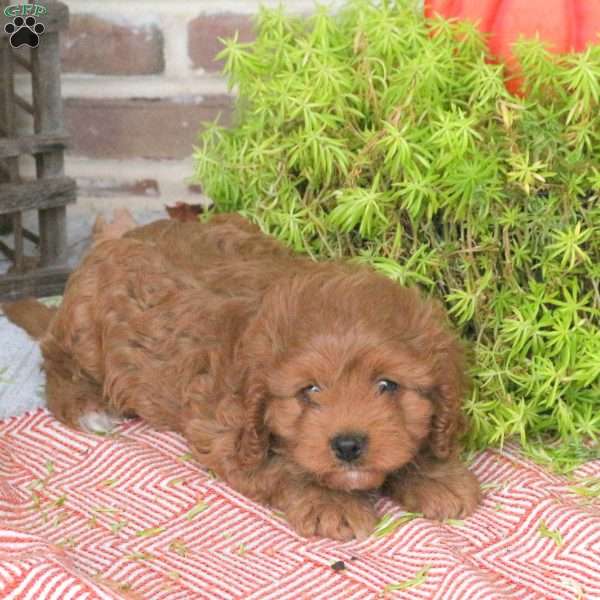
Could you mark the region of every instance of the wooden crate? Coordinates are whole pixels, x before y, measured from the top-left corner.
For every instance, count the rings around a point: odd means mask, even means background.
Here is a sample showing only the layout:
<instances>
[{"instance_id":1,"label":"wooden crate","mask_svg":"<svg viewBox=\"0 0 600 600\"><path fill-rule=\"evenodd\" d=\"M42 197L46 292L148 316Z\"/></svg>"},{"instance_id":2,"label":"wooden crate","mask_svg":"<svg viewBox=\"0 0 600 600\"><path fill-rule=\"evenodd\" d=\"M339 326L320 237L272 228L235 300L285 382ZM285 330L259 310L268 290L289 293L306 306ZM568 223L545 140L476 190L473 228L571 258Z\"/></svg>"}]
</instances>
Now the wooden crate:
<instances>
[{"instance_id":1,"label":"wooden crate","mask_svg":"<svg viewBox=\"0 0 600 600\"><path fill-rule=\"evenodd\" d=\"M76 201L76 188L74 180L64 176L64 151L67 141L63 119L63 110L60 86L60 32L68 26L68 9L63 3L46 0L43 4L49 11L37 19L46 26L37 48L28 49L25 45L16 50L11 47L4 25L11 18L4 15L6 5L18 3L0 0L0 150L0 225L5 233L10 233L12 244L0 240L0 252L13 263L8 273L0 275L0 299L13 299L25 296L43 296L61 294L70 271L67 266L66 206ZM23 155L33 155L35 162L35 179L25 180L19 173ZM24 211L37 211L38 234L25 228L23 224ZM24 257L24 238L34 242L37 252L36 257ZM31 99L16 92L16 77L20 78L19 89L31 86ZM24 130L23 122L27 123L28 130Z\"/></svg>"}]
</instances>

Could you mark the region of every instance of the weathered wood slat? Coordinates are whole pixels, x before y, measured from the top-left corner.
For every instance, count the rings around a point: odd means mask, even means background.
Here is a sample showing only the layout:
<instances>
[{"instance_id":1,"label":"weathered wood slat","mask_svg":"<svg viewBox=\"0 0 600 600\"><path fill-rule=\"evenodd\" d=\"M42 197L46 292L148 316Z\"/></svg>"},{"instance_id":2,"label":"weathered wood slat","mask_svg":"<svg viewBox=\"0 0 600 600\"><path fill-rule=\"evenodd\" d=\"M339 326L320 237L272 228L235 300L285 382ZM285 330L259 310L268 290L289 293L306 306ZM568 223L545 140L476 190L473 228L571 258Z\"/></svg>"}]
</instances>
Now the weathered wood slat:
<instances>
[{"instance_id":1,"label":"weathered wood slat","mask_svg":"<svg viewBox=\"0 0 600 600\"><path fill-rule=\"evenodd\" d=\"M30 72L31 72L32 68L32 66L30 60L19 54L15 52L13 52L12 57L14 61L26 70Z\"/></svg>"},{"instance_id":2,"label":"weathered wood slat","mask_svg":"<svg viewBox=\"0 0 600 600\"><path fill-rule=\"evenodd\" d=\"M22 212L13 213L14 250L14 266L16 270L16 273L23 273L25 265L24 244L22 221Z\"/></svg>"},{"instance_id":3,"label":"weathered wood slat","mask_svg":"<svg viewBox=\"0 0 600 600\"><path fill-rule=\"evenodd\" d=\"M21 226L21 234L23 238L28 240L37 245L39 245L39 236L36 234ZM9 246L0 240L0 251L8 258L14 262L15 256L15 251ZM1 216L10 218L11 215L3 215ZM15 245L16 247L17 241L15 236ZM20 213L12 213L15 214L22 214Z\"/></svg>"},{"instance_id":4,"label":"weathered wood slat","mask_svg":"<svg viewBox=\"0 0 600 600\"><path fill-rule=\"evenodd\" d=\"M1 240L0 241L0 252L7 258L12 261L14 261L15 255L15 251L9 246Z\"/></svg>"},{"instance_id":5,"label":"weathered wood slat","mask_svg":"<svg viewBox=\"0 0 600 600\"><path fill-rule=\"evenodd\" d=\"M14 68L12 60L12 51L8 44L4 43L0 39L0 126L6 136L12 135L15 129L15 107L13 99L14 91Z\"/></svg>"},{"instance_id":6,"label":"weathered wood slat","mask_svg":"<svg viewBox=\"0 0 600 600\"><path fill-rule=\"evenodd\" d=\"M59 150L63 150L68 144L68 136L65 134L45 134L31 135L9 138L0 138L0 159L8 157L16 157L25 154L35 154Z\"/></svg>"},{"instance_id":7,"label":"weathered wood slat","mask_svg":"<svg viewBox=\"0 0 600 600\"><path fill-rule=\"evenodd\" d=\"M63 128L63 107L60 82L60 42L58 33L49 33L42 44L32 52L32 90L35 109L34 120L34 130L36 134L44 134L53 133ZM66 208L61 205L39 211L40 253L40 263L42 267L58 264L66 249ZM35 155L37 177L42 179L58 177L64 174L63 166L64 160L62 151L55 151Z\"/></svg>"},{"instance_id":8,"label":"weathered wood slat","mask_svg":"<svg viewBox=\"0 0 600 600\"><path fill-rule=\"evenodd\" d=\"M39 236L36 234L27 229L27 228L23 227L23 237L28 240L35 244L39 244Z\"/></svg>"},{"instance_id":9,"label":"weathered wood slat","mask_svg":"<svg viewBox=\"0 0 600 600\"><path fill-rule=\"evenodd\" d=\"M70 177L57 177L19 183L8 183L0 184L0 214L35 209L45 209L63 206L75 202L76 198L76 182Z\"/></svg>"},{"instance_id":10,"label":"weathered wood slat","mask_svg":"<svg viewBox=\"0 0 600 600\"><path fill-rule=\"evenodd\" d=\"M33 105L26 100L15 93L14 96L14 102L16 106L17 106L29 114L34 115L34 109Z\"/></svg>"},{"instance_id":11,"label":"weathered wood slat","mask_svg":"<svg viewBox=\"0 0 600 600\"><path fill-rule=\"evenodd\" d=\"M39 210L38 213L38 219L40 235L39 250L40 248L40 266L47 267L60 264L66 252L67 242L66 207L62 205ZM75 191L73 191L73 203L75 200Z\"/></svg>"},{"instance_id":12,"label":"weathered wood slat","mask_svg":"<svg viewBox=\"0 0 600 600\"><path fill-rule=\"evenodd\" d=\"M0 129L4 137L12 137L16 135L14 92L14 69L13 58L14 54L9 46L8 41L0 39ZM19 157L8 157L0 160L0 183L7 182L19 182ZM0 233L4 235L13 232L13 220L11 215L0 215ZM6 5L6 1L0 3Z\"/></svg>"},{"instance_id":13,"label":"weathered wood slat","mask_svg":"<svg viewBox=\"0 0 600 600\"><path fill-rule=\"evenodd\" d=\"M0 298L4 301L11 300L15 300L23 297L32 296L40 297L47 296L59 295L63 293L66 282L71 272L67 266L57 267L33 270L24 274L17 274L3 275L0 279Z\"/></svg>"}]
</instances>

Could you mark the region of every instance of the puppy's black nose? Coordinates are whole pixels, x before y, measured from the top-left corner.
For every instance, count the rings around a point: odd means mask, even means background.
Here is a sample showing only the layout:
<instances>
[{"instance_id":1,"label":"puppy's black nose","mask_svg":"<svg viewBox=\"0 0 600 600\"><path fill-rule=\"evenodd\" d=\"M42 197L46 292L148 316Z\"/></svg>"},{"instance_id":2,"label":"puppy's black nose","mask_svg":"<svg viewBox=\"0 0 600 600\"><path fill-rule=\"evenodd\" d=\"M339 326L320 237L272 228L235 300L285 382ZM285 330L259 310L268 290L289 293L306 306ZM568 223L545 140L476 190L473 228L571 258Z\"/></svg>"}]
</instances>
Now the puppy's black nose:
<instances>
[{"instance_id":1,"label":"puppy's black nose","mask_svg":"<svg viewBox=\"0 0 600 600\"><path fill-rule=\"evenodd\" d=\"M361 455L366 444L366 436L359 434L351 433L353 434L344 434L338 435L331 440L331 448L338 459L347 462L351 462L358 459Z\"/></svg>"}]
</instances>

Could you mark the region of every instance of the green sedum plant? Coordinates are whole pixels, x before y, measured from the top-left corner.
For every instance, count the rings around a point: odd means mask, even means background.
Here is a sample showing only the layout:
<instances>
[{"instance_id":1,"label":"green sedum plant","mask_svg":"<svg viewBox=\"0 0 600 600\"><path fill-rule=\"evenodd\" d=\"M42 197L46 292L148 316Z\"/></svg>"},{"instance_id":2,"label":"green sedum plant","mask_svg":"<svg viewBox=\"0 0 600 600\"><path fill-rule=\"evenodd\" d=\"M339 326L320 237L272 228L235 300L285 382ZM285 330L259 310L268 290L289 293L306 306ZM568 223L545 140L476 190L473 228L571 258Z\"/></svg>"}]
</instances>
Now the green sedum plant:
<instances>
[{"instance_id":1,"label":"green sedum plant","mask_svg":"<svg viewBox=\"0 0 600 600\"><path fill-rule=\"evenodd\" d=\"M222 52L230 85L238 90L234 127L208 126L195 153L197 178L220 211L239 211L297 250L318 258L343 257L368 264L403 285L417 285L444 301L455 324L471 342L473 389L465 407L472 421L467 440L472 449L517 439L529 454L566 471L600 452L600 45L574 55L553 56L539 41L523 41L517 46L524 73L524 97L512 97L504 87L502 66L488 62L484 40L470 24L425 20L413 2L355 0L334 14L321 7L307 20L288 16L281 10L262 10L258 18L258 38L248 45L228 39Z\"/></svg>"}]
</instances>

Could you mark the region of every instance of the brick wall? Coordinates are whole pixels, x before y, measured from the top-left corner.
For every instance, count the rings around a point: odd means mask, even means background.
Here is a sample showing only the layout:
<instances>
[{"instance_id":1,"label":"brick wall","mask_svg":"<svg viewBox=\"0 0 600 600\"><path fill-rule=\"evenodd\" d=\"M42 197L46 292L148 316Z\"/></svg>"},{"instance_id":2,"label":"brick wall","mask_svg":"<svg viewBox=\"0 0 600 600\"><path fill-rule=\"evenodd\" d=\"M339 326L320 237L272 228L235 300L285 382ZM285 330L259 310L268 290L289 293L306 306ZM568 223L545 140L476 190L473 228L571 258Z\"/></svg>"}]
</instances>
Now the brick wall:
<instances>
[{"instance_id":1,"label":"brick wall","mask_svg":"<svg viewBox=\"0 0 600 600\"><path fill-rule=\"evenodd\" d=\"M62 52L66 125L73 140L66 162L67 173L79 181L79 205L120 205L155 206L177 200L198 201L197 191L184 181L193 171L191 153L202 121L212 121L219 113L225 124L229 118L232 99L219 72L221 65L213 60L220 47L217 37L231 37L238 29L241 41L253 38L253 16L262 2L250 0L63 0L69 7L71 15L70 28L63 41ZM313 0L285 0L284 5L289 12L306 13L313 9ZM265 5L278 5L277 1L266 1Z\"/></svg>"}]
</instances>

